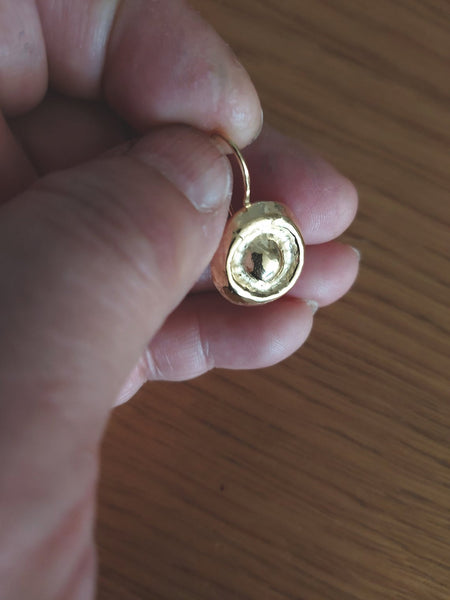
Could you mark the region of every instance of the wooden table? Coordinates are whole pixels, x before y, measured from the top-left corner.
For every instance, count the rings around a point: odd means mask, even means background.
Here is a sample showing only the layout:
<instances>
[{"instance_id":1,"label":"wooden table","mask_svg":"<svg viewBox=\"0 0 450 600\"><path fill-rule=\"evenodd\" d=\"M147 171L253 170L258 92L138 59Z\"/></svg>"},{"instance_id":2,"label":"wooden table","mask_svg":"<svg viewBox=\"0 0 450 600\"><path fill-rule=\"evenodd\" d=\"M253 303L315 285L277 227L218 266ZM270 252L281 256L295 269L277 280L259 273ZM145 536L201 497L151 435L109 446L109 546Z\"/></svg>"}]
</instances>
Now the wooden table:
<instances>
[{"instance_id":1,"label":"wooden table","mask_svg":"<svg viewBox=\"0 0 450 600\"><path fill-rule=\"evenodd\" d=\"M450 596L450 464L449 333L450 107L450 3L446 0L199 0L194 3L230 43L248 68L261 95L267 121L313 145L357 184L361 200L359 218L344 239L362 250L361 274L352 292L338 304L319 311L311 338L295 356L275 368L254 372L217 372L184 384L152 384L144 388L132 402L114 412L105 441L99 513L100 599L111 600L390 600L448 600Z\"/></svg>"}]
</instances>

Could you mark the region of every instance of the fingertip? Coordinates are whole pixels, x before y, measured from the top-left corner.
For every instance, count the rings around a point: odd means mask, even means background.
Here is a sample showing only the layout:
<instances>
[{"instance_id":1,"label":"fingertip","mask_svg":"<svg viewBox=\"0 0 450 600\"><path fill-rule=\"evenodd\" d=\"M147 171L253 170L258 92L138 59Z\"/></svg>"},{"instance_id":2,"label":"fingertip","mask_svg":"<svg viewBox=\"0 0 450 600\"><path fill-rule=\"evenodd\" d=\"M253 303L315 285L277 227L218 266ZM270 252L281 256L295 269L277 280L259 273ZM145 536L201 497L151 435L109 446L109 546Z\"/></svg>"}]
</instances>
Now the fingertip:
<instances>
[{"instance_id":1,"label":"fingertip","mask_svg":"<svg viewBox=\"0 0 450 600\"><path fill-rule=\"evenodd\" d=\"M339 222L338 232L336 237L348 228L355 218L357 212L359 201L358 192L356 187L353 182L344 175L338 172L338 182L336 186L336 203L339 214L337 221Z\"/></svg>"},{"instance_id":2,"label":"fingertip","mask_svg":"<svg viewBox=\"0 0 450 600\"><path fill-rule=\"evenodd\" d=\"M295 204L304 237L307 244L321 244L338 237L350 226L356 215L358 204L358 196L356 188L350 180L329 165L323 165L318 174L313 172L310 182L304 181L304 203Z\"/></svg>"},{"instance_id":3,"label":"fingertip","mask_svg":"<svg viewBox=\"0 0 450 600\"><path fill-rule=\"evenodd\" d=\"M265 126L260 137L245 153L252 175L252 184L254 199L282 202L289 206L300 226L306 244L320 244L335 238L345 231L354 219L358 204L358 195L355 187L347 178L314 152L296 140L290 138L273 129L269 126Z\"/></svg>"},{"instance_id":4,"label":"fingertip","mask_svg":"<svg viewBox=\"0 0 450 600\"><path fill-rule=\"evenodd\" d=\"M213 138L198 130L187 126L177 125L168 127L156 129L136 142L130 149L129 154L138 157L147 165L155 168L183 194L199 212L208 213L227 207L231 198L233 177L230 163L226 156L225 150L222 151Z\"/></svg>"},{"instance_id":5,"label":"fingertip","mask_svg":"<svg viewBox=\"0 0 450 600\"><path fill-rule=\"evenodd\" d=\"M321 308L336 301L348 292L353 285L357 277L359 269L359 257L352 247L332 240L332 242L313 246L307 246L305 256L305 264L301 275L297 283L291 292L296 297L316 301Z\"/></svg>"},{"instance_id":6,"label":"fingertip","mask_svg":"<svg viewBox=\"0 0 450 600\"><path fill-rule=\"evenodd\" d=\"M156 7L152 3L134 3L123 3L113 29L106 57L103 81L103 89L108 102L135 128L142 131L155 124L185 123L207 132L219 131L242 147L248 145L257 135L261 127L261 108L257 93L246 71L226 44L200 15L181 3L157 2L158 19L154 19Z\"/></svg>"},{"instance_id":7,"label":"fingertip","mask_svg":"<svg viewBox=\"0 0 450 600\"><path fill-rule=\"evenodd\" d=\"M214 117L222 133L241 148L248 146L257 139L263 128L264 116L259 97L249 75L242 65L236 59L233 65L233 72L229 74L228 90L224 94Z\"/></svg>"}]
</instances>

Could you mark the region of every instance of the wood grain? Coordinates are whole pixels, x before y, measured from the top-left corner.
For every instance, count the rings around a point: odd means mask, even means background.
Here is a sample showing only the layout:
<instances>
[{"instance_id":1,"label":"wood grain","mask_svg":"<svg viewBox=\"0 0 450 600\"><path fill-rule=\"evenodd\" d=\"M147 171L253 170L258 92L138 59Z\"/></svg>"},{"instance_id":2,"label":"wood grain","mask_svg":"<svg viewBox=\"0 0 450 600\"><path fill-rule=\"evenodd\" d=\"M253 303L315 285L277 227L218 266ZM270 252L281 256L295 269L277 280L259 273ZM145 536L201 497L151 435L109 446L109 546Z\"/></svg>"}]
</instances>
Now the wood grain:
<instances>
[{"instance_id":1,"label":"wood grain","mask_svg":"<svg viewBox=\"0 0 450 600\"><path fill-rule=\"evenodd\" d=\"M100 550L100 599L111 600L381 600L448 600L450 596L450 445L449 359L450 83L450 4L445 0L196 0L195 4L229 42L249 70L260 93L268 121L315 147L355 182L362 198L357 221L344 238L362 250L361 274L352 292L341 302L318 313L311 338L295 356L277 367L257 372L216 372L186 384L150 384L112 417L104 445L98 535Z\"/></svg>"}]
</instances>

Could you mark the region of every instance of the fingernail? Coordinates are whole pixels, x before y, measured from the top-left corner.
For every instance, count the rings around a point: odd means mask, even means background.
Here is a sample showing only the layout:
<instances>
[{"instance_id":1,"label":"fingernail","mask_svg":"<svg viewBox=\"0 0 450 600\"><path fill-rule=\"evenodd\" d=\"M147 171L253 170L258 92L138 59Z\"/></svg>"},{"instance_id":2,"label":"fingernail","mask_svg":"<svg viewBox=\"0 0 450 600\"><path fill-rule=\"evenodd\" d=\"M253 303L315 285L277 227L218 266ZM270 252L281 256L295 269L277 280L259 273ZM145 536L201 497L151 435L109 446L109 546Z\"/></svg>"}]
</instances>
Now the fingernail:
<instances>
[{"instance_id":1,"label":"fingernail","mask_svg":"<svg viewBox=\"0 0 450 600\"><path fill-rule=\"evenodd\" d=\"M229 202L231 198L232 188L232 173L231 166L223 151L205 134L188 127L175 126L150 134L131 149L131 153L136 154L147 164L155 168L180 191L189 200L196 210L203 213L214 212Z\"/></svg>"},{"instance_id":2,"label":"fingernail","mask_svg":"<svg viewBox=\"0 0 450 600\"><path fill-rule=\"evenodd\" d=\"M310 308L313 315L316 313L319 307L319 305L317 301L311 300L305 300L305 302Z\"/></svg>"},{"instance_id":3,"label":"fingernail","mask_svg":"<svg viewBox=\"0 0 450 600\"><path fill-rule=\"evenodd\" d=\"M358 258L358 260L361 260L361 252L355 247L351 246L351 249L354 251Z\"/></svg>"}]
</instances>

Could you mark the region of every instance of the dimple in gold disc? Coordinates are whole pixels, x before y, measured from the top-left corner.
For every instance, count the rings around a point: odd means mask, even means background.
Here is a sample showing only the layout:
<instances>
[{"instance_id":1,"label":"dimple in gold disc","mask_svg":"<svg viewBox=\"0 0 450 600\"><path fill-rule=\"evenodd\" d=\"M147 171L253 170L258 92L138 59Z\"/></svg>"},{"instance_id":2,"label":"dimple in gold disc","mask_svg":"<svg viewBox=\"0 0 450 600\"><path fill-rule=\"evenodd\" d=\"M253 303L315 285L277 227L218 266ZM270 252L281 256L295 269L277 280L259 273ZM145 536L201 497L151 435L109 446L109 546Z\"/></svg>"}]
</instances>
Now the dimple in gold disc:
<instances>
[{"instance_id":1,"label":"dimple in gold disc","mask_svg":"<svg viewBox=\"0 0 450 600\"><path fill-rule=\"evenodd\" d=\"M228 222L220 246L213 259L211 269L214 284L223 296L233 303L247 305L262 304L276 300L292 288L300 275L304 261L304 243L300 232L286 206L275 202L256 202L245 207Z\"/></svg>"}]
</instances>

